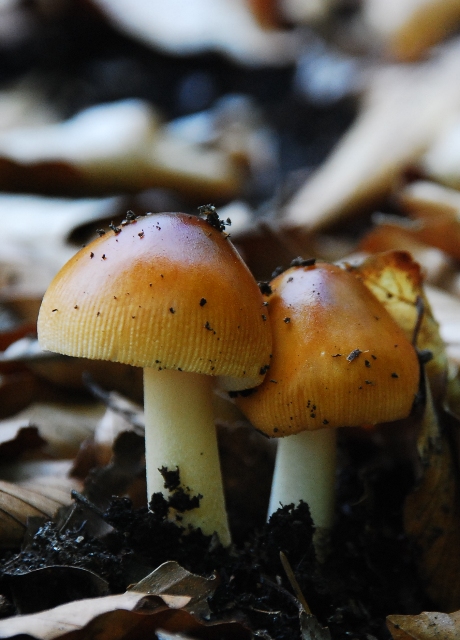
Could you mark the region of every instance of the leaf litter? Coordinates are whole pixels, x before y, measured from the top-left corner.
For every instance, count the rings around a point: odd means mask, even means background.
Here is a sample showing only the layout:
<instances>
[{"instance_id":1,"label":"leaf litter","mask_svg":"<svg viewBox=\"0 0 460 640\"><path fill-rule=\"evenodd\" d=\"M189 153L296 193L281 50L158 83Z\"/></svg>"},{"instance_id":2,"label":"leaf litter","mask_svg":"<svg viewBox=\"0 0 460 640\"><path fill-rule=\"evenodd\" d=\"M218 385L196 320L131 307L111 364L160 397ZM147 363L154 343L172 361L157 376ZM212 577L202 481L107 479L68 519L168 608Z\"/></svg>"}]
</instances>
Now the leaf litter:
<instances>
[{"instance_id":1,"label":"leaf litter","mask_svg":"<svg viewBox=\"0 0 460 640\"><path fill-rule=\"evenodd\" d=\"M216 538L182 526L180 521L169 521L170 503L160 494L155 494L149 508L134 509L128 498L113 498L105 511L78 493L70 516L43 525L23 550L4 563L2 575L3 590L12 601L11 577L35 572L46 567L53 575L58 565L62 569L74 567L96 574L108 584L111 595L105 598L104 616L100 619L101 598L97 598L92 617L78 617L83 638L89 638L96 621L108 636L120 614L118 607L131 607L121 598L117 601L114 594L122 594L133 583L144 593L157 583L158 574L147 575L166 562L171 570L160 584L169 584L165 592L168 606L189 607L200 620L192 630L185 619L171 630L204 638L199 625L232 621L235 637L250 637L248 629L257 630L263 638L316 640L345 639L351 630L358 639L387 638L384 619L388 611L415 613L421 610L424 596L416 591L415 568L408 543L394 514L397 505L386 505L383 513L372 513L370 499L362 499L355 505L356 494L364 491L363 484L354 469L357 462L355 458L343 485L338 530L331 541L331 552L322 563L317 561L313 539L314 530L307 505L287 506L276 512L267 524L249 535L244 543L224 549ZM401 487L401 469L374 471L366 481L368 494L380 492L391 483L393 491ZM67 623L63 613L73 620L81 600L47 611L47 620L56 619L53 635L31 635L38 638L60 638L58 624ZM8 638L10 633L29 633L30 615L0 621L1 637ZM406 558L401 568L384 566L391 555ZM294 589L279 552L284 553L298 586ZM90 520L99 520L101 526L92 528L96 535L91 534ZM132 609L124 618L130 630ZM412 593L405 603L400 593ZM188 571L200 576L191 580ZM25 627L17 626L22 618ZM303 605L298 595L304 595Z\"/></svg>"}]
</instances>

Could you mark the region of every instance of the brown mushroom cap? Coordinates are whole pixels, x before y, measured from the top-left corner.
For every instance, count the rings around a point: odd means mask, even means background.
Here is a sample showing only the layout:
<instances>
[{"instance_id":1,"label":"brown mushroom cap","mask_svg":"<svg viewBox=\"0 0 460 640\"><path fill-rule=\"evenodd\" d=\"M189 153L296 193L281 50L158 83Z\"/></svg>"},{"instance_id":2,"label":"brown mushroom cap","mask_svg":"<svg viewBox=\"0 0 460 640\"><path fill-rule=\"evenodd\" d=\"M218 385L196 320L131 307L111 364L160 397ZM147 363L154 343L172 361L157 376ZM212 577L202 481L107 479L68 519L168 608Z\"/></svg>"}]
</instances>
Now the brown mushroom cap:
<instances>
[{"instance_id":1,"label":"brown mushroom cap","mask_svg":"<svg viewBox=\"0 0 460 640\"><path fill-rule=\"evenodd\" d=\"M238 388L247 388L260 383L269 362L271 339L269 323L264 318L263 298L253 277L226 235L201 218L181 213L158 213L140 218L103 235L78 252L58 273L45 294L38 319L39 342L45 349L73 356L115 361L142 367L165 368L244 379Z\"/></svg>"},{"instance_id":2,"label":"brown mushroom cap","mask_svg":"<svg viewBox=\"0 0 460 640\"><path fill-rule=\"evenodd\" d=\"M419 367L416 353L403 331L368 289L353 275L332 264L317 263L313 266L293 267L271 281L272 294L267 299L273 338L273 354L270 370L261 386L249 396L238 398L238 404L256 427L267 435L278 437L328 427L371 425L403 418L410 413L419 382Z\"/></svg>"}]
</instances>

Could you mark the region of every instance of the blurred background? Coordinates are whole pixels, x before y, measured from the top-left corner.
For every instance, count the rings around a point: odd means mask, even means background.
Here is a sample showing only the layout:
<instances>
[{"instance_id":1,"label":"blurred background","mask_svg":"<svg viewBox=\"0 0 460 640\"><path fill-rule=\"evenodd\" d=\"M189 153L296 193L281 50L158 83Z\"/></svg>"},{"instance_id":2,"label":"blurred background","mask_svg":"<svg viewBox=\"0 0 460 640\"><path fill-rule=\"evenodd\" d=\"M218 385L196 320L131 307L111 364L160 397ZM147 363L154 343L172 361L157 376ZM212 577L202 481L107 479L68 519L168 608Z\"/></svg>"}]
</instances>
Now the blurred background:
<instances>
[{"instance_id":1,"label":"blurred background","mask_svg":"<svg viewBox=\"0 0 460 640\"><path fill-rule=\"evenodd\" d=\"M8 463L2 467L1 478L18 482L49 474L66 476L74 461L49 470L7 465L12 461L40 458L56 462L82 457L73 476L83 478L91 466L108 462L117 432L139 426L133 418L142 400L142 372L122 365L84 361L43 354L37 345L35 324L41 299L54 274L82 245L96 237L96 230L121 221L129 210L139 215L152 211L197 212L197 206L213 202L222 218L232 218L231 237L258 280L270 280L273 270L299 256L338 260L393 249L407 249L420 262L428 286L427 293L446 344L452 380L456 379L460 357L460 39L460 1L449 0L0 0L0 417L2 421L0 448ZM81 453L81 443L94 434L105 407L111 404L129 421L95 433L99 448ZM272 465L272 452L258 445L252 451ZM41 440L20 431L38 423ZM48 403L72 405L71 414ZM81 382L83 370L90 376L91 384ZM114 391L124 396L115 400L106 394ZM102 405L86 407L96 396ZM83 423L78 416L82 403L85 407Z\"/></svg>"}]
</instances>

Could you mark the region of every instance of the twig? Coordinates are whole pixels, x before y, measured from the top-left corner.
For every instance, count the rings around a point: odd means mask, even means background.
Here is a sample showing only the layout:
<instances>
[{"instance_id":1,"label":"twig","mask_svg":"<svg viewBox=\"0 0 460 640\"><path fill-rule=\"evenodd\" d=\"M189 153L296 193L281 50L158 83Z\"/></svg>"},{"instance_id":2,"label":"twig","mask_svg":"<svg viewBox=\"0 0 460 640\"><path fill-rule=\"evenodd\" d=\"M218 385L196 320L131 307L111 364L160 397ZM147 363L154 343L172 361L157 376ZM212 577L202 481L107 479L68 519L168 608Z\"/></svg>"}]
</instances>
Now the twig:
<instances>
[{"instance_id":1,"label":"twig","mask_svg":"<svg viewBox=\"0 0 460 640\"><path fill-rule=\"evenodd\" d=\"M280 559L288 579L298 600L306 613L311 615L312 613L301 590L297 580L290 564L284 552L280 550Z\"/></svg>"}]
</instances>

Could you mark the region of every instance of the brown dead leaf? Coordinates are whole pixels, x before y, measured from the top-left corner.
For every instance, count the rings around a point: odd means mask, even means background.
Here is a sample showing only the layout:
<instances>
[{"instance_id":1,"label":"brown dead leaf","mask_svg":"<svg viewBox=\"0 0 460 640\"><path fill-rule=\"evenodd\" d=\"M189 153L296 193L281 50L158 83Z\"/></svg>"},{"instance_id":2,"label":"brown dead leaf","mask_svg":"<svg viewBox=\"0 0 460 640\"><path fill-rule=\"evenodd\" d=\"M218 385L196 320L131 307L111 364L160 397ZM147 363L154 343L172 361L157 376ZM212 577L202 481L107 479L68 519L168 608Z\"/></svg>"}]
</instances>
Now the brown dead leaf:
<instances>
[{"instance_id":1,"label":"brown dead leaf","mask_svg":"<svg viewBox=\"0 0 460 640\"><path fill-rule=\"evenodd\" d=\"M252 636L251 632L240 624L231 622L206 624L200 621L189 612L188 607L194 608L199 601L211 595L216 585L213 581L186 572L175 563L165 563L142 581L123 594L76 601L39 613L0 620L0 638L5 640L23 634L38 640L55 640L67 638L74 640L88 640L97 637L113 640L130 640L153 637L156 630L161 629L169 632L185 634L191 633L194 638L203 638L211 640L249 640ZM173 607L165 606L165 601L169 602Z\"/></svg>"},{"instance_id":2,"label":"brown dead leaf","mask_svg":"<svg viewBox=\"0 0 460 640\"><path fill-rule=\"evenodd\" d=\"M162 600L171 608L185 608L195 616L209 617L210 612L207 600L214 592L218 584L216 576L208 578L193 574L182 568L176 561L169 561L164 563L153 572L128 590L149 594L161 596Z\"/></svg>"},{"instance_id":3,"label":"brown dead leaf","mask_svg":"<svg viewBox=\"0 0 460 640\"><path fill-rule=\"evenodd\" d=\"M428 387L427 398L417 445L420 462L420 478L414 490L407 496L404 511L404 529L420 550L419 563L419 570L426 591L433 602L443 610L452 611L460 608L460 506L458 478L452 445L436 411Z\"/></svg>"},{"instance_id":4,"label":"brown dead leaf","mask_svg":"<svg viewBox=\"0 0 460 640\"><path fill-rule=\"evenodd\" d=\"M145 445L144 438L133 431L124 431L118 435L113 446L113 456L109 464L101 468L94 468L85 481L85 494L92 503L105 508L113 495L123 495L144 471L145 467ZM146 502L147 497L145 492L144 497Z\"/></svg>"},{"instance_id":5,"label":"brown dead leaf","mask_svg":"<svg viewBox=\"0 0 460 640\"><path fill-rule=\"evenodd\" d=\"M398 205L411 216L425 215L432 216L436 214L440 215L445 214L460 215L460 193L458 190L446 187L441 184L427 180L418 180L407 184L395 194L397 199Z\"/></svg>"},{"instance_id":6,"label":"brown dead leaf","mask_svg":"<svg viewBox=\"0 0 460 640\"><path fill-rule=\"evenodd\" d=\"M0 441L2 431L11 434L21 428L36 427L41 438L47 442L40 453L42 458L49 458L60 459L73 458L77 453L82 442L94 433L96 427L104 411L102 405L88 404L66 404L35 402L12 418L0 422Z\"/></svg>"},{"instance_id":7,"label":"brown dead leaf","mask_svg":"<svg viewBox=\"0 0 460 640\"><path fill-rule=\"evenodd\" d=\"M66 503L42 495L40 491L35 489L25 488L8 482L0 481L0 548L16 548L20 546L26 530L28 518L39 516L53 517L59 507L71 502L70 493Z\"/></svg>"},{"instance_id":8,"label":"brown dead leaf","mask_svg":"<svg viewBox=\"0 0 460 640\"><path fill-rule=\"evenodd\" d=\"M15 327L5 331L0 331L0 353L5 351L11 344L23 338L36 335L36 324L28 322L26 323L18 322ZM2 362L1 371L3 372L6 365Z\"/></svg>"},{"instance_id":9,"label":"brown dead leaf","mask_svg":"<svg viewBox=\"0 0 460 640\"><path fill-rule=\"evenodd\" d=\"M14 461L10 463L3 462L0 471L1 480L31 490L60 504L64 505L69 504L72 490L81 491L83 487L82 482L74 477L70 476L73 460L57 460L40 459L36 460Z\"/></svg>"},{"instance_id":10,"label":"brown dead leaf","mask_svg":"<svg viewBox=\"0 0 460 640\"><path fill-rule=\"evenodd\" d=\"M16 428L14 425L6 426L0 424L0 462L10 461L19 456L24 452L33 449L41 448L46 442L40 435L36 426L28 426Z\"/></svg>"},{"instance_id":11,"label":"brown dead leaf","mask_svg":"<svg viewBox=\"0 0 460 640\"><path fill-rule=\"evenodd\" d=\"M121 363L83 358L76 358L48 352L42 352L41 356L38 355L24 361L27 365L39 378L51 383L61 389L77 390L85 388L84 377L88 375L101 386L121 393L142 403L143 395L143 369Z\"/></svg>"},{"instance_id":12,"label":"brown dead leaf","mask_svg":"<svg viewBox=\"0 0 460 640\"><path fill-rule=\"evenodd\" d=\"M44 385L29 371L19 371L5 375L0 375L0 418L5 418L14 415L29 405L32 401L45 393Z\"/></svg>"},{"instance_id":13,"label":"brown dead leaf","mask_svg":"<svg viewBox=\"0 0 460 640\"><path fill-rule=\"evenodd\" d=\"M417 234L419 225L400 218L396 220L395 216L375 215L376 223L372 229L365 234L358 244L358 251L370 253L378 253L393 250L400 250L409 251L416 262L421 265L425 281L438 286L444 286L456 278L456 263L443 251L419 239Z\"/></svg>"},{"instance_id":14,"label":"brown dead leaf","mask_svg":"<svg viewBox=\"0 0 460 640\"><path fill-rule=\"evenodd\" d=\"M139 435L144 436L145 428L144 414L142 406L135 403L116 392L107 392L87 378L87 385L95 396L105 404L106 408L105 412L98 423L94 433L93 446L93 455L97 466L103 466L109 463L113 453L113 446L116 439L123 431L133 430Z\"/></svg>"},{"instance_id":15,"label":"brown dead leaf","mask_svg":"<svg viewBox=\"0 0 460 640\"><path fill-rule=\"evenodd\" d=\"M392 615L387 617L387 625L391 633L394 640L458 640L460 633L460 611L450 614L434 612L424 612L419 615L410 616L408 615Z\"/></svg>"},{"instance_id":16,"label":"brown dead leaf","mask_svg":"<svg viewBox=\"0 0 460 640\"><path fill-rule=\"evenodd\" d=\"M445 390L447 370L447 361L444 344L440 334L438 323L434 316L423 286L423 280L420 267L407 252L393 251L370 256L357 266L349 267L350 270L361 278L363 282L380 301L387 310L404 330L409 340L413 339L419 312L416 301L420 298L423 302L423 315L417 338L416 346L422 350L429 350L433 355L433 359L427 364L426 369L429 378L432 391L435 397L441 397Z\"/></svg>"}]
</instances>

